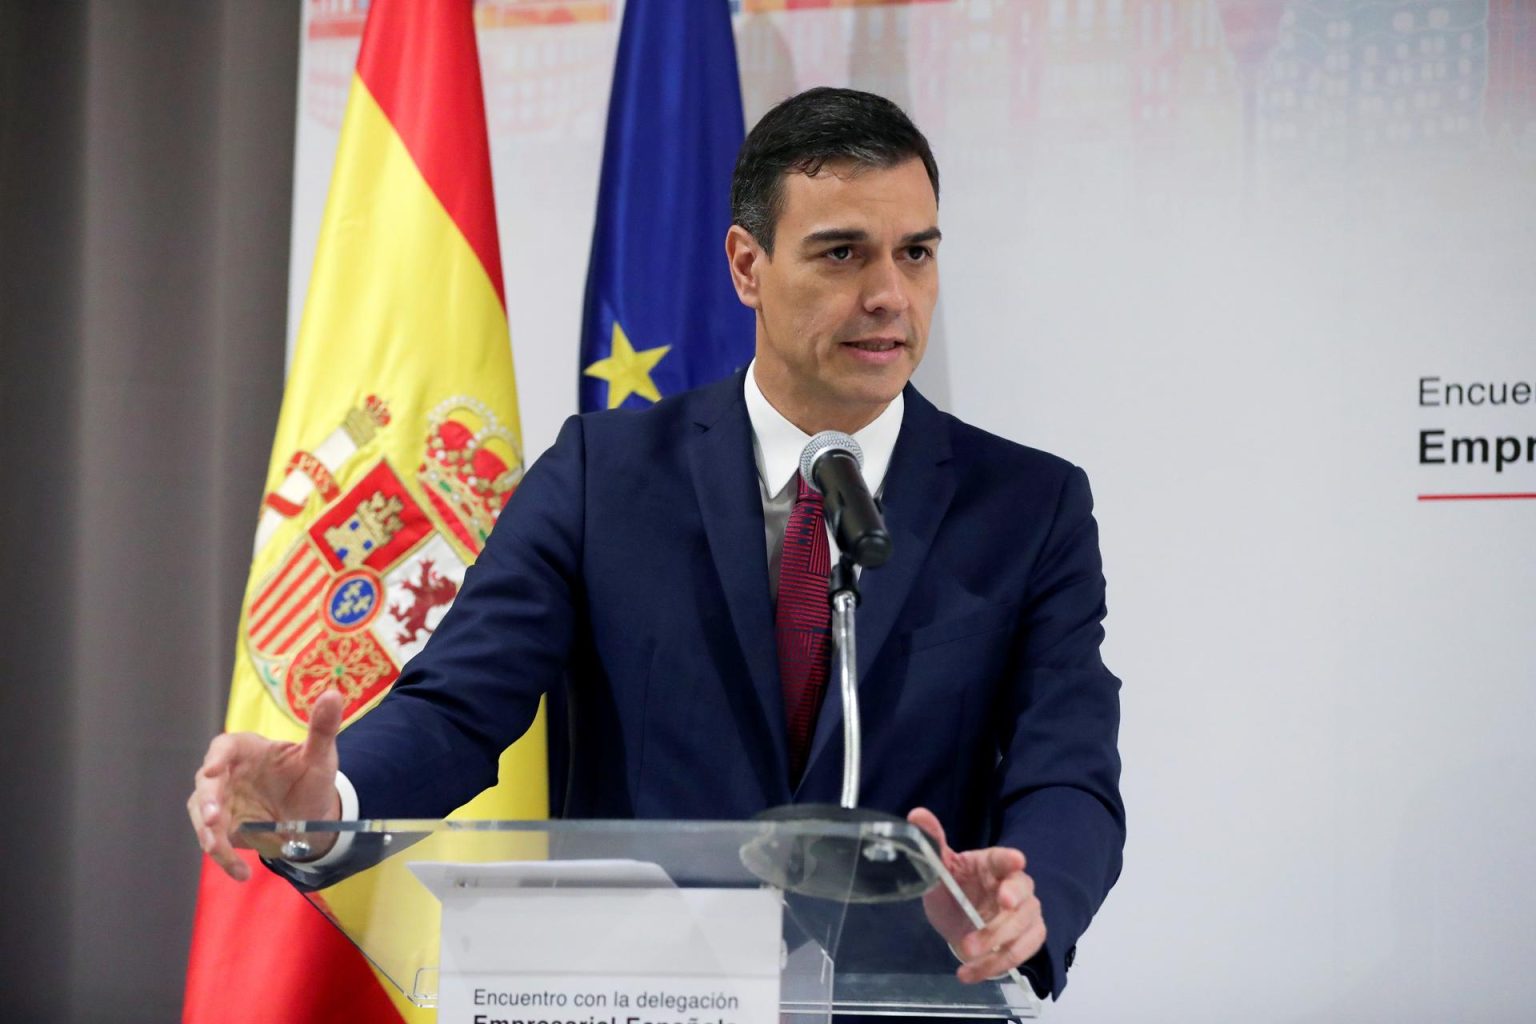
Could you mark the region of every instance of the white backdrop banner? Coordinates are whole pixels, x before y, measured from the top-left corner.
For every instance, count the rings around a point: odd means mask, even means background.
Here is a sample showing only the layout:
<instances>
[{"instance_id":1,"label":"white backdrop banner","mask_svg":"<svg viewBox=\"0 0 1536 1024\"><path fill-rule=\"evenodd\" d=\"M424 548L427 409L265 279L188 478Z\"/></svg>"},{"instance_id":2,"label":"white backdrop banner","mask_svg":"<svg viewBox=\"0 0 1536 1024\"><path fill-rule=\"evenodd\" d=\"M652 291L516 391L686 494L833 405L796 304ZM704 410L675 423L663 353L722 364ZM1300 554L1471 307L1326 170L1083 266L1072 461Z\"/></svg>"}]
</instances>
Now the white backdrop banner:
<instances>
[{"instance_id":1,"label":"white backdrop banner","mask_svg":"<svg viewBox=\"0 0 1536 1024\"><path fill-rule=\"evenodd\" d=\"M962 418L1085 465L1095 486L1110 590L1107 660L1125 680L1123 746L1130 833L1124 876L1081 945L1068 998L1047 1012L1063 1021L1526 1021L1536 1012L1536 975L1524 961L1536 938L1536 743L1536 157L1536 5L1525 0L1369 2L1365 0L929 0L921 2L738 0L735 25L748 124L783 96L818 83L871 89L899 101L931 137L943 175L943 303L919 387ZM512 335L528 451L541 451L576 404L578 331L620 3L487 0L477 5ZM365 3L311 0L304 9L290 324L301 307Z\"/></svg>"}]
</instances>

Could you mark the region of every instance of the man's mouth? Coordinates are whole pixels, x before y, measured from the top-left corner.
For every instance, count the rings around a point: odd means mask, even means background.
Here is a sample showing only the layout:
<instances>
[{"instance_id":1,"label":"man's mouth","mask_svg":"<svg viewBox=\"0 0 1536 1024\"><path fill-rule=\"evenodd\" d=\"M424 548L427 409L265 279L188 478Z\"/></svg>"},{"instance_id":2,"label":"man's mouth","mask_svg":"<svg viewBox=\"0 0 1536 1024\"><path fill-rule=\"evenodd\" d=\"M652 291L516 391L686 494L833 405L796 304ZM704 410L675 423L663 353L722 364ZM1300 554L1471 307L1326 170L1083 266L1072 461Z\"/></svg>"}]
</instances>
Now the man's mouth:
<instances>
[{"instance_id":1,"label":"man's mouth","mask_svg":"<svg viewBox=\"0 0 1536 1024\"><path fill-rule=\"evenodd\" d=\"M884 352L893 350L901 345L900 341L892 339L862 339L843 343L860 351L877 352Z\"/></svg>"}]
</instances>

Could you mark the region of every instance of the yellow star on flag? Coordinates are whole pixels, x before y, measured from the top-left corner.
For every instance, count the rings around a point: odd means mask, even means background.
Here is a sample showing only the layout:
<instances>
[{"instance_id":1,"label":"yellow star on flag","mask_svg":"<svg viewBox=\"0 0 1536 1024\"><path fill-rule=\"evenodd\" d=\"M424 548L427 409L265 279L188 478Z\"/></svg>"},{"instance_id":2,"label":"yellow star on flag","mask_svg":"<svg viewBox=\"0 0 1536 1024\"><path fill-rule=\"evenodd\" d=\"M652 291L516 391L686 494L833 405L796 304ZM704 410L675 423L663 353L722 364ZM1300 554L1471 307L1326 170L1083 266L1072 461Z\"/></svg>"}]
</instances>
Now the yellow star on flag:
<instances>
[{"instance_id":1,"label":"yellow star on flag","mask_svg":"<svg viewBox=\"0 0 1536 1024\"><path fill-rule=\"evenodd\" d=\"M669 351L670 345L636 352L619 323L615 320L612 334L610 355L586 367L583 374L608 381L607 409L617 408L633 393L653 402L659 401L661 396L649 373Z\"/></svg>"}]
</instances>

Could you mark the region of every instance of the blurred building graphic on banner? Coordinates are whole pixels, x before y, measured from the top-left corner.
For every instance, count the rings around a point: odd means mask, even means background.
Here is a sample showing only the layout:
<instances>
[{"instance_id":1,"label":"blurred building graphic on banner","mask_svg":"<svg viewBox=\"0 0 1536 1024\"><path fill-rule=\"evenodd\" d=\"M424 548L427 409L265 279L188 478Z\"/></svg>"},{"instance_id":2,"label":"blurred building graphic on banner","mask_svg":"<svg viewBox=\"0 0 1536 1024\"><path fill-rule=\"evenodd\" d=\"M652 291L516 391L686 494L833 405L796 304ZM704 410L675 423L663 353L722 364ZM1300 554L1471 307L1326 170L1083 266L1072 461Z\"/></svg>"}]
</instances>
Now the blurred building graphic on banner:
<instances>
[{"instance_id":1,"label":"blurred building graphic on banner","mask_svg":"<svg viewBox=\"0 0 1536 1024\"><path fill-rule=\"evenodd\" d=\"M475 0L474 15L477 28L490 28L559 25L606 20L612 17L615 0ZM307 0L305 37L311 39L361 37L371 0Z\"/></svg>"},{"instance_id":2,"label":"blurred building graphic on banner","mask_svg":"<svg viewBox=\"0 0 1536 1024\"><path fill-rule=\"evenodd\" d=\"M606 96L603 86L611 72L613 56L611 38L616 3L542 4L539 18L515 0L484 0L476 9L478 23L486 40L484 71L491 138L528 140L565 137L601 122Z\"/></svg>"},{"instance_id":3,"label":"blurred building graphic on banner","mask_svg":"<svg viewBox=\"0 0 1536 1024\"><path fill-rule=\"evenodd\" d=\"M1279 164L1275 172L1294 176L1392 153L1414 153L1417 159L1435 151L1458 155L1481 130L1489 49L1487 9L1483 4L1451 4L1438 0L1419 0L1389 5L1370 5L1340 2L1291 4L1282 16L1277 44L1263 63L1256 138L1266 159Z\"/></svg>"},{"instance_id":4,"label":"blurred building graphic on banner","mask_svg":"<svg viewBox=\"0 0 1536 1024\"><path fill-rule=\"evenodd\" d=\"M609 21L613 16L617 0L477 0L475 10L477 27L484 29L552 26Z\"/></svg>"},{"instance_id":5,"label":"blurred building graphic on banner","mask_svg":"<svg viewBox=\"0 0 1536 1024\"><path fill-rule=\"evenodd\" d=\"M618 0L476 0L474 13L477 30L491 40L482 44L482 66L492 135L556 132L572 118L601 116L603 90L592 86L606 76L612 60L611 43L603 28L614 18ZM305 105L309 117L338 130L370 0L310 0L305 10L306 74ZM578 32L509 32L501 46L499 30L566 29ZM580 33L583 27L597 30Z\"/></svg>"},{"instance_id":6,"label":"blurred building graphic on banner","mask_svg":"<svg viewBox=\"0 0 1536 1024\"><path fill-rule=\"evenodd\" d=\"M894 98L944 144L946 166L955 171L1018 166L1021 158L1048 174L1056 164L1129 160L1134 172L1114 185L1126 195L1158 192L1170 177L1197 175L1219 192L1254 196L1253 188L1296 188L1363 161L1390 168L1393 154L1454 154L1471 144L1536 158L1536 5L1525 0L1408 0L1390 4L1334 0L730 0L748 121L796 89L840 80ZM476 4L493 146L512 138L593 145L600 136L622 0L481 0ZM309 0L305 10L305 114L331 129L338 125L367 0Z\"/></svg>"},{"instance_id":7,"label":"blurred building graphic on banner","mask_svg":"<svg viewBox=\"0 0 1536 1024\"><path fill-rule=\"evenodd\" d=\"M1520 153L1528 160L1536 160L1536 4L1528 0L1488 0L1488 73L1484 127L1490 140L1499 145L1506 145Z\"/></svg>"},{"instance_id":8,"label":"blurred building graphic on banner","mask_svg":"<svg viewBox=\"0 0 1536 1024\"><path fill-rule=\"evenodd\" d=\"M305 35L309 40L332 38L361 38L371 0L308 0L305 11L306 16Z\"/></svg>"}]
</instances>

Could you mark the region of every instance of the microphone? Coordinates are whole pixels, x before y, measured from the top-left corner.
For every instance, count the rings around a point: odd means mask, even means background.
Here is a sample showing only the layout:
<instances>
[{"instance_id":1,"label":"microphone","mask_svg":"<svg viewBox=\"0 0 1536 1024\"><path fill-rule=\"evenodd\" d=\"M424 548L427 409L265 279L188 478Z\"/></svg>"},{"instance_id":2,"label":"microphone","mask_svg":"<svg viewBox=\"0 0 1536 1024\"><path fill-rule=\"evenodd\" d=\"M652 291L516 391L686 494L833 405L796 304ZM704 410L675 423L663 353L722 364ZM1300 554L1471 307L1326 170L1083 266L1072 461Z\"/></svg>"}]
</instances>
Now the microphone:
<instances>
[{"instance_id":1,"label":"microphone","mask_svg":"<svg viewBox=\"0 0 1536 1024\"><path fill-rule=\"evenodd\" d=\"M823 495L825 517L841 552L860 566L871 568L884 564L892 552L892 541L881 514L861 474L862 452L854 437L838 431L823 431L812 438L803 450L800 462L801 475L810 487Z\"/></svg>"},{"instance_id":2,"label":"microphone","mask_svg":"<svg viewBox=\"0 0 1536 1024\"><path fill-rule=\"evenodd\" d=\"M843 713L844 764L840 805L790 804L761 811L755 819L791 826L767 830L741 847L740 861L759 878L783 890L844 903L877 903L907 900L926 894L938 883L941 869L898 830L911 828L901 819L885 812L857 807L861 769L861 731L858 693L855 612L858 601L852 564L873 567L884 563L892 552L892 540L861 473L862 451L851 435L828 430L813 437L803 451L800 464L802 479L824 497L824 514L844 557L834 564L829 582L833 640ZM827 824L860 824L855 834L828 831Z\"/></svg>"}]
</instances>

